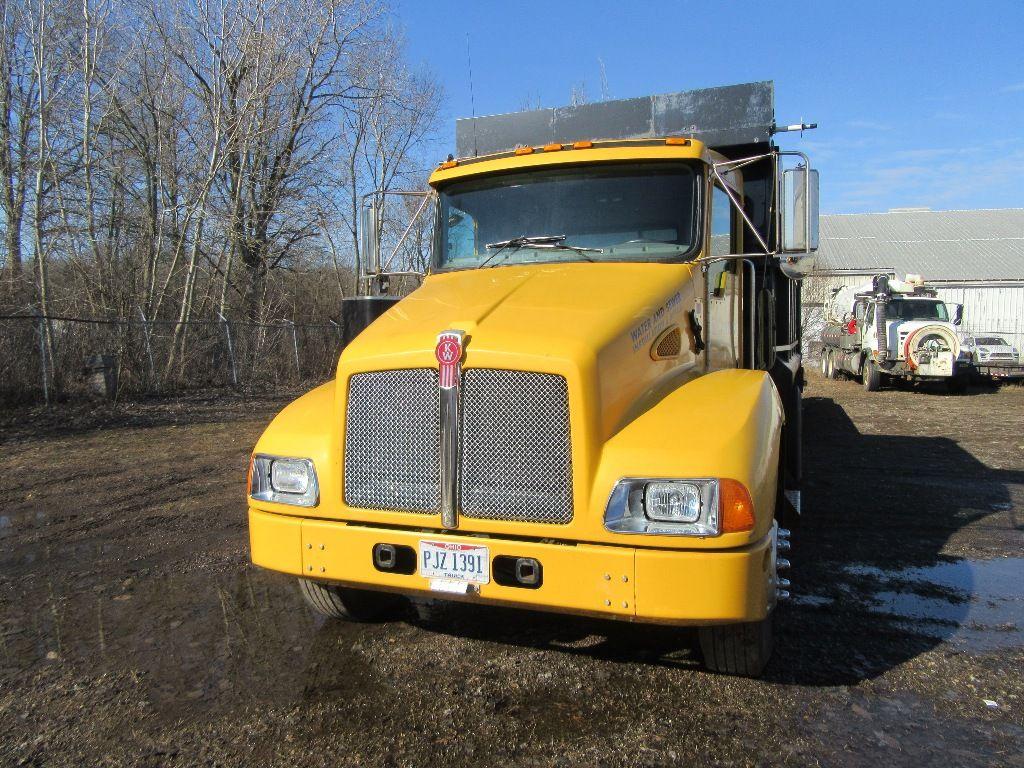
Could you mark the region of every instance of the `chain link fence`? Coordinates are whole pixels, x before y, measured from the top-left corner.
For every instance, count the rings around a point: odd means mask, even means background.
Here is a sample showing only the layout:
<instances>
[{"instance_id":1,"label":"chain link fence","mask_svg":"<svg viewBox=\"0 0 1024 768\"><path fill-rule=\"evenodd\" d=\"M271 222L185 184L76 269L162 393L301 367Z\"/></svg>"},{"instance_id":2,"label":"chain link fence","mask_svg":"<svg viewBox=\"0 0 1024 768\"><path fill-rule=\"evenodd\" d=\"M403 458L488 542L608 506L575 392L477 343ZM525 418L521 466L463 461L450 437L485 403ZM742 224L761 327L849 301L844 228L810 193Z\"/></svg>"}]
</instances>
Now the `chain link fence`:
<instances>
[{"instance_id":1,"label":"chain link fence","mask_svg":"<svg viewBox=\"0 0 1024 768\"><path fill-rule=\"evenodd\" d=\"M115 398L130 394L165 393L194 388L227 387L264 391L323 381L332 377L342 345L342 327L337 324L297 324L285 319L263 323L238 322L228 319L181 322L138 319L102 320L62 316L0 315L0 403L10 403L58 400L89 396Z\"/></svg>"}]
</instances>

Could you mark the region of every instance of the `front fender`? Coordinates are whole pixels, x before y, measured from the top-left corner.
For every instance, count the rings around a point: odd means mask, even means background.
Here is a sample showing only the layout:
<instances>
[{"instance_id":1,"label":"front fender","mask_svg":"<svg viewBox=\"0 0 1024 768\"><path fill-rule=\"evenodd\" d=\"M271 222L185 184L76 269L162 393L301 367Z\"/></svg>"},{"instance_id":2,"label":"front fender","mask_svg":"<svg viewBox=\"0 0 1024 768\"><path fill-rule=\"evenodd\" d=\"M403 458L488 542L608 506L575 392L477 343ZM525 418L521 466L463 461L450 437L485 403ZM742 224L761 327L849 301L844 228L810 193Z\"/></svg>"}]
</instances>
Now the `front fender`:
<instances>
[{"instance_id":1,"label":"front fender","mask_svg":"<svg viewBox=\"0 0 1024 768\"><path fill-rule=\"evenodd\" d=\"M253 452L278 456L312 459L316 471L320 492L320 509L324 506L326 500L338 498L340 493L339 481L340 475L335 452L331 450L332 436L332 426L337 421L334 417L336 408L335 381L332 380L314 389L291 403L278 413L257 441ZM255 501L250 498L249 505L254 508L294 515L300 512L299 508L272 502ZM310 509L302 509L302 514L309 514Z\"/></svg>"},{"instance_id":2,"label":"front fender","mask_svg":"<svg viewBox=\"0 0 1024 768\"><path fill-rule=\"evenodd\" d=\"M755 512L755 528L751 532L723 534L693 545L720 548L739 547L760 539L770 531L774 516L777 485L780 437L784 418L781 400L769 375L763 371L732 369L707 374L680 387L608 440L603 448L595 485L593 514L603 517L605 504L616 482L625 477L660 477L667 478L710 477L731 478L742 482L750 492Z\"/></svg>"}]
</instances>

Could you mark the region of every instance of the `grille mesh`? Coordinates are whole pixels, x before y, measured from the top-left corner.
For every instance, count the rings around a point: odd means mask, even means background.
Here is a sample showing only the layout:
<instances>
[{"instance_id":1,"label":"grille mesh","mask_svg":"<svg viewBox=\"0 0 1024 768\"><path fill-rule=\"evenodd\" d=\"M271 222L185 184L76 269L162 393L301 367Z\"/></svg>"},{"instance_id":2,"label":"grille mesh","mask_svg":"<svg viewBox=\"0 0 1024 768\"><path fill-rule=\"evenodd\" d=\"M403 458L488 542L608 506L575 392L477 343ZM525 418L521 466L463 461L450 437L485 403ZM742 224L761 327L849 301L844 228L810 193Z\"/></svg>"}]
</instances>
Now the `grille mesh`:
<instances>
[{"instance_id":1,"label":"grille mesh","mask_svg":"<svg viewBox=\"0 0 1024 768\"><path fill-rule=\"evenodd\" d=\"M462 440L460 514L468 518L565 524L573 518L571 447L566 379L556 375L492 369L469 369L464 372L462 388ZM437 370L413 369L357 374L350 379L345 445L345 502L354 507L435 514L440 502L439 464L440 445Z\"/></svg>"},{"instance_id":2,"label":"grille mesh","mask_svg":"<svg viewBox=\"0 0 1024 768\"><path fill-rule=\"evenodd\" d=\"M566 379L556 375L489 369L465 370L463 382L463 428L460 507L463 516L470 518L556 523L568 523L573 517L570 436Z\"/></svg>"},{"instance_id":3,"label":"grille mesh","mask_svg":"<svg viewBox=\"0 0 1024 768\"><path fill-rule=\"evenodd\" d=\"M439 467L440 455L438 388L438 371L433 369L409 369L357 374L350 378L346 424L344 493L346 504L360 508L432 513L439 509L440 497Z\"/></svg>"}]
</instances>

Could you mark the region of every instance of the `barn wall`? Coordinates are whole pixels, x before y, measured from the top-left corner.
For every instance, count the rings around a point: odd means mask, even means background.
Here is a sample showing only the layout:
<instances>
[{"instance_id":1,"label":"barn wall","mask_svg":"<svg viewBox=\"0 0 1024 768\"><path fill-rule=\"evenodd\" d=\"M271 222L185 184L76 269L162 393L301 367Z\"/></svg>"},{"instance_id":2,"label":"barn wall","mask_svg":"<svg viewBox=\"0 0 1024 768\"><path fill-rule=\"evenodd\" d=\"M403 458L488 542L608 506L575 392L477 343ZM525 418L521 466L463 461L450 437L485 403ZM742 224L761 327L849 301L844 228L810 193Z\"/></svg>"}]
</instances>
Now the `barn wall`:
<instances>
[{"instance_id":1,"label":"barn wall","mask_svg":"<svg viewBox=\"0 0 1024 768\"><path fill-rule=\"evenodd\" d=\"M937 285L939 297L948 303L960 303L964 305L963 322L961 328L962 335L974 335L989 334L1002 336L1019 349L1024 349L1024 282L1013 284L973 284L969 283Z\"/></svg>"}]
</instances>

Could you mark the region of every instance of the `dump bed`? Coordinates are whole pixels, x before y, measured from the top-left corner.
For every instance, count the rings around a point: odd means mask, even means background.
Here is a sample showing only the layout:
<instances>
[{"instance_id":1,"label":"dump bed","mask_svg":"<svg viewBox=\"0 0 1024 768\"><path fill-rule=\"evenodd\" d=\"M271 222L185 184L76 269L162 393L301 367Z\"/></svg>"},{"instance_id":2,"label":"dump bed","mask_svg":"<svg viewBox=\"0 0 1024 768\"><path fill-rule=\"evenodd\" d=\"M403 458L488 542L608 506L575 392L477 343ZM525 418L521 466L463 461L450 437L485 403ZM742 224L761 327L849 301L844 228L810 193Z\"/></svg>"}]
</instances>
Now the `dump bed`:
<instances>
[{"instance_id":1,"label":"dump bed","mask_svg":"<svg viewBox=\"0 0 1024 768\"><path fill-rule=\"evenodd\" d=\"M673 93L480 117L463 118L456 121L456 148L459 157L475 157L511 151L519 145L538 146L553 142L569 143L584 140L635 140L677 136L695 137L716 150L746 145L768 145L774 129L774 86L771 80Z\"/></svg>"}]
</instances>

